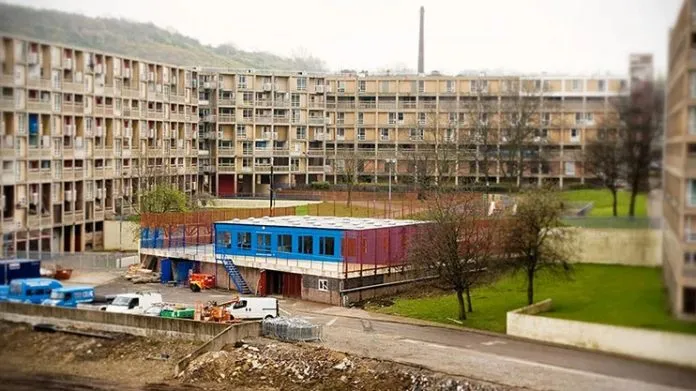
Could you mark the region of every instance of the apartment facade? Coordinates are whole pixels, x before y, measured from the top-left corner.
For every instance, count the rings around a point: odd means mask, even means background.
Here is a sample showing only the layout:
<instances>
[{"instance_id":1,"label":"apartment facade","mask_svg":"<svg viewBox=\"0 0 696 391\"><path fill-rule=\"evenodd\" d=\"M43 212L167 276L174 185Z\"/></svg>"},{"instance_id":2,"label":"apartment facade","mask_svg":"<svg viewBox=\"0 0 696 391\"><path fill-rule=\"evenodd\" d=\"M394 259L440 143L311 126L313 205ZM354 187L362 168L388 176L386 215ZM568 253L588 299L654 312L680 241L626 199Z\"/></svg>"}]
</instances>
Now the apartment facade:
<instances>
[{"instance_id":1,"label":"apartment facade","mask_svg":"<svg viewBox=\"0 0 696 391\"><path fill-rule=\"evenodd\" d=\"M502 117L509 84L525 85L542 92L533 94L533 98L548 102L548 108L539 113L537 133L528 140L530 153L539 163L525 166L524 179L536 183L551 181L563 186L584 182L589 178L582 168L582 151L585 144L600 137L598 127L611 109L610 99L624 90L627 80L616 77L579 77L442 76L338 74L316 75L302 73L224 72L200 70L200 105L202 115L200 149L211 152L204 159L206 172L210 174L211 192L222 195L267 192L271 182L270 167L272 162L274 189L321 181L339 183L344 180L346 159L359 159L359 167L354 168L360 182L387 183L391 170L394 181L405 183L413 180L415 154L434 154L438 144L449 143L459 152L450 158L457 160L446 175L449 182L456 184L484 180L496 183L511 180L497 154L506 145L504 125L494 119ZM480 160L481 146L472 140L471 107L484 100L491 120L489 145L490 164L484 175Z\"/></svg>"},{"instance_id":2,"label":"apartment facade","mask_svg":"<svg viewBox=\"0 0 696 391\"><path fill-rule=\"evenodd\" d=\"M669 38L668 78L666 92L665 123L666 121L663 168L663 213L664 217L663 230L663 270L665 283L668 289L672 310L675 314L683 318L696 319L696 28L696 1L686 0L683 4Z\"/></svg>"},{"instance_id":3,"label":"apartment facade","mask_svg":"<svg viewBox=\"0 0 696 391\"><path fill-rule=\"evenodd\" d=\"M371 75L355 73L327 74L181 67L20 37L3 36L0 54L2 64L0 112L1 120L0 138L3 253L8 254L30 251L62 252L101 248L104 220L133 212L133 193L156 181L167 180L187 192L207 192L225 197L237 194L267 194L270 187L285 188L319 181L344 182L347 159L359 159L355 174L361 182L386 183L391 175L396 184L414 181L414 156L432 156L445 142L457 151L452 168L442 179L454 184L479 181L502 182L511 180L499 158L508 143L501 121L505 99L511 95L510 85L524 85L537 92L529 97L546 103L545 110L537 115L534 136L525 141L525 161L534 161L524 169L524 180L532 183L553 182L562 187L591 180L582 167L582 151L586 143L601 136L598 127L611 108L610 99L625 89L626 79L608 76L588 77L480 75ZM481 166L482 146L471 138L470 108L477 102L484 102L489 109L482 121L490 121L489 164L485 171Z\"/></svg>"},{"instance_id":4,"label":"apartment facade","mask_svg":"<svg viewBox=\"0 0 696 391\"><path fill-rule=\"evenodd\" d=\"M168 180L186 191L195 191L198 183L198 107L197 74L194 70L91 50L71 47L19 37L2 36L0 55L2 70L0 78L0 159L2 163L0 182L2 253L8 255L25 252L72 252L101 248L104 220L132 210L132 194L152 180Z\"/></svg>"}]
</instances>

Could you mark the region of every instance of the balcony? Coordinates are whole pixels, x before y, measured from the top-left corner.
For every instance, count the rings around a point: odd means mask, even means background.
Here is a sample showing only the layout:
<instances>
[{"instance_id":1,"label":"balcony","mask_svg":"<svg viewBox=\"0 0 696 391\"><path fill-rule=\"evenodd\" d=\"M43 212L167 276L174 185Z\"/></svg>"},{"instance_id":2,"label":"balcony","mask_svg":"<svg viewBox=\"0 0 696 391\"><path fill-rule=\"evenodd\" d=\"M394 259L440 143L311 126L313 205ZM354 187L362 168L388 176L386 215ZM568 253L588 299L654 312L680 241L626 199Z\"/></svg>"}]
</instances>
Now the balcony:
<instances>
[{"instance_id":1,"label":"balcony","mask_svg":"<svg viewBox=\"0 0 696 391\"><path fill-rule=\"evenodd\" d=\"M6 109L11 110L15 108L15 104L14 97L12 96L7 96L3 95L0 99L0 109Z\"/></svg>"},{"instance_id":2,"label":"balcony","mask_svg":"<svg viewBox=\"0 0 696 391\"><path fill-rule=\"evenodd\" d=\"M151 119L160 120L164 118L164 114L162 110L153 110L149 109L147 112L147 115L149 119Z\"/></svg>"},{"instance_id":3,"label":"balcony","mask_svg":"<svg viewBox=\"0 0 696 391\"><path fill-rule=\"evenodd\" d=\"M264 124L271 124L273 120L273 117L269 115L267 116L257 116L255 120L257 122L255 123Z\"/></svg>"},{"instance_id":4,"label":"balcony","mask_svg":"<svg viewBox=\"0 0 696 391\"><path fill-rule=\"evenodd\" d=\"M218 101L218 106L235 106L236 104L234 97L230 97L232 98L219 98Z\"/></svg>"},{"instance_id":5,"label":"balcony","mask_svg":"<svg viewBox=\"0 0 696 391\"><path fill-rule=\"evenodd\" d=\"M309 148L307 151L307 155L310 156L322 156L326 153L325 152L323 148Z\"/></svg>"},{"instance_id":6,"label":"balcony","mask_svg":"<svg viewBox=\"0 0 696 391\"><path fill-rule=\"evenodd\" d=\"M218 156L227 157L231 157L235 156L235 149L231 147L220 147L218 150Z\"/></svg>"},{"instance_id":7,"label":"balcony","mask_svg":"<svg viewBox=\"0 0 696 391\"><path fill-rule=\"evenodd\" d=\"M289 123L289 116L277 115L273 117L273 122L277 124L285 124Z\"/></svg>"},{"instance_id":8,"label":"balcony","mask_svg":"<svg viewBox=\"0 0 696 391\"><path fill-rule=\"evenodd\" d=\"M139 90L137 89L127 88L123 88L122 91L122 96L125 98L139 98L140 94Z\"/></svg>"},{"instance_id":9,"label":"balcony","mask_svg":"<svg viewBox=\"0 0 696 391\"><path fill-rule=\"evenodd\" d=\"M274 105L276 107L290 107L291 103L289 100L281 99L283 100L275 100Z\"/></svg>"},{"instance_id":10,"label":"balcony","mask_svg":"<svg viewBox=\"0 0 696 391\"><path fill-rule=\"evenodd\" d=\"M235 116L230 114L220 114L218 117L218 122L221 123L234 123L235 121Z\"/></svg>"},{"instance_id":11,"label":"balcony","mask_svg":"<svg viewBox=\"0 0 696 391\"><path fill-rule=\"evenodd\" d=\"M323 125L327 122L326 121L324 117L309 117L308 119L308 123L312 125Z\"/></svg>"},{"instance_id":12,"label":"balcony","mask_svg":"<svg viewBox=\"0 0 696 391\"><path fill-rule=\"evenodd\" d=\"M52 88L50 79L40 78L28 78L27 81L27 86L30 87L48 90Z\"/></svg>"},{"instance_id":13,"label":"balcony","mask_svg":"<svg viewBox=\"0 0 696 391\"><path fill-rule=\"evenodd\" d=\"M84 84L80 82L63 82L63 92L82 93L85 91Z\"/></svg>"},{"instance_id":14,"label":"balcony","mask_svg":"<svg viewBox=\"0 0 696 391\"><path fill-rule=\"evenodd\" d=\"M271 164L259 163L255 163L254 165L254 169L257 171L263 171L261 172L270 171L271 168Z\"/></svg>"},{"instance_id":15,"label":"balcony","mask_svg":"<svg viewBox=\"0 0 696 391\"><path fill-rule=\"evenodd\" d=\"M256 102L256 106L259 107L272 107L273 104L271 99L257 99Z\"/></svg>"},{"instance_id":16,"label":"balcony","mask_svg":"<svg viewBox=\"0 0 696 391\"><path fill-rule=\"evenodd\" d=\"M273 155L276 156L288 156L290 151L289 150L288 148L274 148L273 151Z\"/></svg>"},{"instance_id":17,"label":"balcony","mask_svg":"<svg viewBox=\"0 0 696 391\"><path fill-rule=\"evenodd\" d=\"M175 103L185 103L185 97L184 95L172 94L169 97L169 101Z\"/></svg>"}]
</instances>

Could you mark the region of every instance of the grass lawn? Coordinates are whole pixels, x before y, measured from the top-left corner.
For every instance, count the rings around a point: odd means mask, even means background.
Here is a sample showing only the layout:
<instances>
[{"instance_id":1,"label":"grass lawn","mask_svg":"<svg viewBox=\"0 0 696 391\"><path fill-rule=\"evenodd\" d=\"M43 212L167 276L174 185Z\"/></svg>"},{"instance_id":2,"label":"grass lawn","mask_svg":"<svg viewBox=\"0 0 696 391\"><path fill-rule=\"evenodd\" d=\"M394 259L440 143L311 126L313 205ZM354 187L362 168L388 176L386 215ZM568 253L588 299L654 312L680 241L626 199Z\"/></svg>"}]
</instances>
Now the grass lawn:
<instances>
[{"instance_id":1,"label":"grass lawn","mask_svg":"<svg viewBox=\"0 0 696 391\"><path fill-rule=\"evenodd\" d=\"M584 264L576 265L571 280L554 278L547 275L538 276L535 286L535 300L553 299L553 311L544 314L544 316L583 321L696 334L696 323L680 321L672 318L667 312L666 297L663 291L660 268ZM463 326L505 333L506 311L526 306L526 285L523 275L506 276L493 285L475 290L472 297L474 312L469 314ZM456 296L451 294L421 298L397 299L393 306L371 309L377 312L410 317L457 325L447 318L456 319L458 312Z\"/></svg>"},{"instance_id":2,"label":"grass lawn","mask_svg":"<svg viewBox=\"0 0 696 391\"><path fill-rule=\"evenodd\" d=\"M606 189L586 189L584 190L572 190L563 192L563 198L568 201L582 202L581 201L593 202L594 206L589 215L597 217L612 217L612 199L611 192ZM618 191L617 211L619 216L628 216L628 210L630 202L630 192L626 191ZM641 193L637 197L636 202L635 217L647 217L647 200L646 193Z\"/></svg>"}]
</instances>

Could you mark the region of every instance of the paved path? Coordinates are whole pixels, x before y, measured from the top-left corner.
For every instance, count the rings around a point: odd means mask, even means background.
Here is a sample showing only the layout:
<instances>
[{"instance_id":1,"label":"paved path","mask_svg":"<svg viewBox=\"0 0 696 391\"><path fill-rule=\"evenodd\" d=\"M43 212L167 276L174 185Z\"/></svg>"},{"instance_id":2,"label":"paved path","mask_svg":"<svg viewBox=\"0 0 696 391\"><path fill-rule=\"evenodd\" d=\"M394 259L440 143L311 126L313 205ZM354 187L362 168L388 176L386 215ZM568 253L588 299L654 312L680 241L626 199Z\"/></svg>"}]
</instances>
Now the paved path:
<instances>
[{"instance_id":1,"label":"paved path","mask_svg":"<svg viewBox=\"0 0 696 391\"><path fill-rule=\"evenodd\" d=\"M346 352L422 366L436 371L510 385L535 389L579 390L655 390L696 389L696 371L678 368L592 352L525 341L491 333L483 333L433 326L428 322L412 322L403 318L371 313L362 310L330 307L304 302L288 301L281 303L281 308L291 314L306 317L315 323L324 325L325 343L328 347Z\"/></svg>"}]
</instances>

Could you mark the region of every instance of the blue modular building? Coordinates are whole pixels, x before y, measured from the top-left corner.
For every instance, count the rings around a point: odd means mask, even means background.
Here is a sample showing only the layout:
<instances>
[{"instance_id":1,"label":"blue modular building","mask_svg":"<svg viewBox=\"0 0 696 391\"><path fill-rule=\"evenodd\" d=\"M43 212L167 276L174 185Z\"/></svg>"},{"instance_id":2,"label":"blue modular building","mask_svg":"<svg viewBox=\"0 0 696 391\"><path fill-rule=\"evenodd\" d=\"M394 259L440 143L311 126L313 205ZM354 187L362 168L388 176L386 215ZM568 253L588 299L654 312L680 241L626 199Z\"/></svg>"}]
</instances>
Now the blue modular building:
<instances>
[{"instance_id":1,"label":"blue modular building","mask_svg":"<svg viewBox=\"0 0 696 391\"><path fill-rule=\"evenodd\" d=\"M214 253L216 265L222 265L238 291L261 294L275 294L337 304L345 304L349 293L354 292L356 297L361 298L365 287L371 287L374 294L380 287L392 286L400 279L397 266L403 266L408 239L421 221L382 219L301 216L281 216L220 221L214 224Z\"/></svg>"}]
</instances>

